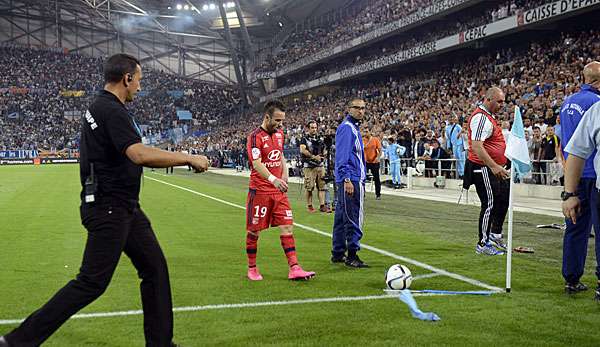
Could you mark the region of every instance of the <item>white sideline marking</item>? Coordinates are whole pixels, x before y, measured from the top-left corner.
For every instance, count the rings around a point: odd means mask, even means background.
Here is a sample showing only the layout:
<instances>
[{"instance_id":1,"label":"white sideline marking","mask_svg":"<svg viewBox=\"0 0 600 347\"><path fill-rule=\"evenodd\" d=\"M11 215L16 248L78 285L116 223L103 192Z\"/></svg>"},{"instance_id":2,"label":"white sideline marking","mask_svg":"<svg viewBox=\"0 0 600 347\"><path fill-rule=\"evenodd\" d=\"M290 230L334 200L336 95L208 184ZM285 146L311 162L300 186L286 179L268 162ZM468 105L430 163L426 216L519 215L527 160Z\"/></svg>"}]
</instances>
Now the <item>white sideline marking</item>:
<instances>
[{"instance_id":1,"label":"white sideline marking","mask_svg":"<svg viewBox=\"0 0 600 347\"><path fill-rule=\"evenodd\" d=\"M432 266L413 259L401 256L381 249L364 244L360 244L362 248L414 265L430 271L468 283L476 286L497 292L504 292L504 290L498 287L492 286L477 280L441 269ZM245 210L246 207L233 203L199 192L151 177L146 176L148 179L176 188L216 201L230 206ZM294 223L294 225L305 230L331 238L332 237L331 233L327 233L317 229L298 223Z\"/></svg>"},{"instance_id":2,"label":"white sideline marking","mask_svg":"<svg viewBox=\"0 0 600 347\"><path fill-rule=\"evenodd\" d=\"M173 308L173 312L191 312L211 310L231 309L240 308L249 308L269 306L294 305L305 304L335 302L341 302L360 301L386 299L397 299L397 297L387 294L382 295L364 296L335 297L294 300L276 301L258 302L252 303L224 304L197 306L177 307ZM105 312L81 314L77 314L71 317L71 319L104 318L107 317L116 317L138 315L143 315L143 310L132 310L128 311ZM0 325L13 325L20 324L25 319L12 319L8 320L0 320ZM447 294L421 293L416 292L412 296L443 296Z\"/></svg>"}]
</instances>

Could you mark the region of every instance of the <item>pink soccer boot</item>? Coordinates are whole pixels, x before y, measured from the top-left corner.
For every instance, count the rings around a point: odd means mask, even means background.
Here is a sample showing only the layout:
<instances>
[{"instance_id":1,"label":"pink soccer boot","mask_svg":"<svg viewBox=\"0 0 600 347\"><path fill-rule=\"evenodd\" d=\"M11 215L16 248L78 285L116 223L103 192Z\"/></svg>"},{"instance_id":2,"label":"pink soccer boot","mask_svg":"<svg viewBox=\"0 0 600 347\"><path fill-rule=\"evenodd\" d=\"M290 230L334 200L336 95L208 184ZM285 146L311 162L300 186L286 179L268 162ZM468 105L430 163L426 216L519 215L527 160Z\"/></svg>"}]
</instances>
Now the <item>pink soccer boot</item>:
<instances>
[{"instance_id":1,"label":"pink soccer boot","mask_svg":"<svg viewBox=\"0 0 600 347\"><path fill-rule=\"evenodd\" d=\"M248 271L247 276L250 280L255 281L259 281L263 280L263 278L259 271L257 267L251 267L253 268L248 268Z\"/></svg>"},{"instance_id":2,"label":"pink soccer boot","mask_svg":"<svg viewBox=\"0 0 600 347\"><path fill-rule=\"evenodd\" d=\"M288 276L289 281L290 280L308 280L316 275L315 272L305 271L298 265L295 265L290 268Z\"/></svg>"}]
</instances>

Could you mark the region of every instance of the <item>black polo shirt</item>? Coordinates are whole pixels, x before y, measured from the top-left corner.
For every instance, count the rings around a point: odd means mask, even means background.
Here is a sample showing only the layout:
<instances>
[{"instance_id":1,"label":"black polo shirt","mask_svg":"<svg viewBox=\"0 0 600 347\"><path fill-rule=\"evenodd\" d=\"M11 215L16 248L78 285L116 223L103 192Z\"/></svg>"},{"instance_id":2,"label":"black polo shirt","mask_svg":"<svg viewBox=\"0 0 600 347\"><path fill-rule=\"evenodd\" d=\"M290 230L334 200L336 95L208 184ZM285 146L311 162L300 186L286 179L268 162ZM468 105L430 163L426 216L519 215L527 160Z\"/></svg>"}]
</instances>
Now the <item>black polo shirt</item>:
<instances>
[{"instance_id":1,"label":"black polo shirt","mask_svg":"<svg viewBox=\"0 0 600 347\"><path fill-rule=\"evenodd\" d=\"M560 141L556 135L553 135L553 136L549 138L547 137L543 137L542 141L543 155L543 160L552 160L556 157L556 153L555 149L557 144L560 144Z\"/></svg>"},{"instance_id":2,"label":"black polo shirt","mask_svg":"<svg viewBox=\"0 0 600 347\"><path fill-rule=\"evenodd\" d=\"M317 155L324 156L325 144L323 139L317 135L313 136L307 134L307 135L302 138L298 146L305 145L307 150L313 155ZM307 167L311 168L323 166L323 161L317 161L304 156L301 152L301 158L305 168Z\"/></svg>"},{"instance_id":3,"label":"black polo shirt","mask_svg":"<svg viewBox=\"0 0 600 347\"><path fill-rule=\"evenodd\" d=\"M82 118L80 146L80 175L82 187L81 197L84 202L85 189L84 184L86 179L90 174L90 163L94 163L94 174L98 185L96 200L107 198L114 198L128 202L135 202L139 201L140 183L142 172L142 167L132 162L125 154L126 149L133 144L141 142L140 132L131 114L115 95L104 90L99 92Z\"/></svg>"}]
</instances>

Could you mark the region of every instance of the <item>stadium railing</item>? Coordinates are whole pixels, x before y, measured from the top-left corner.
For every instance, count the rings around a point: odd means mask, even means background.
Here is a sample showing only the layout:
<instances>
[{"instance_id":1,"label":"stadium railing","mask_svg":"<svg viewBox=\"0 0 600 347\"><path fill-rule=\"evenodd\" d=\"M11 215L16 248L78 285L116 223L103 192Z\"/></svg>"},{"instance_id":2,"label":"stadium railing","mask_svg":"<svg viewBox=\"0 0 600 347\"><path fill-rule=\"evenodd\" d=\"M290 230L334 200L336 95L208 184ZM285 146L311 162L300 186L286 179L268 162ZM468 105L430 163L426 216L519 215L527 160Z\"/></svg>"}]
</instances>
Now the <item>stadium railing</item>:
<instances>
[{"instance_id":1,"label":"stadium railing","mask_svg":"<svg viewBox=\"0 0 600 347\"><path fill-rule=\"evenodd\" d=\"M459 177L455 158L445 159L419 160L412 158L401 158L401 171L403 176L407 176L408 168L410 167L415 169L418 175L429 177L443 176L452 179L458 179ZM563 171L562 164L554 160L541 160L532 162L532 170L526 175L517 178L520 183L536 184L541 185L562 185L562 181ZM381 174L389 174L389 162L385 161L381 168Z\"/></svg>"}]
</instances>

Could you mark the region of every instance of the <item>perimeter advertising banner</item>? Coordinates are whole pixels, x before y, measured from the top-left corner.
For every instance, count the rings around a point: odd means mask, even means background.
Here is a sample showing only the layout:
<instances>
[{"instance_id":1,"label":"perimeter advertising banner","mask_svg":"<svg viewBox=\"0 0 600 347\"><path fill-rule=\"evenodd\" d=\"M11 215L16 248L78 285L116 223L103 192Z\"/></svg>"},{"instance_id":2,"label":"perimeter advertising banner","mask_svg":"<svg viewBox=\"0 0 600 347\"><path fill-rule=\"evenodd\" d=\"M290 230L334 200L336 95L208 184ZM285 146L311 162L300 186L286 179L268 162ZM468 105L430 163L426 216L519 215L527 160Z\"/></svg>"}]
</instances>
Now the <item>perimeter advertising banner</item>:
<instances>
[{"instance_id":1,"label":"perimeter advertising banner","mask_svg":"<svg viewBox=\"0 0 600 347\"><path fill-rule=\"evenodd\" d=\"M79 163L79 158L35 158L33 159L0 159L0 166L5 165L36 165L57 164L72 164Z\"/></svg>"}]
</instances>

